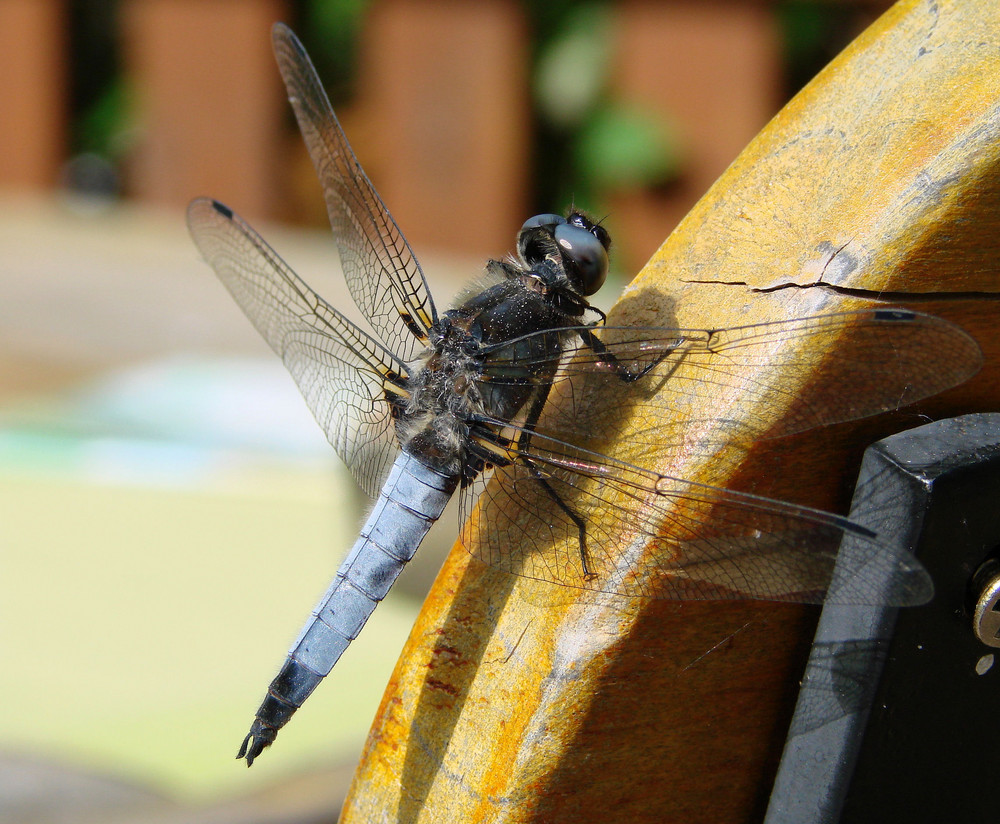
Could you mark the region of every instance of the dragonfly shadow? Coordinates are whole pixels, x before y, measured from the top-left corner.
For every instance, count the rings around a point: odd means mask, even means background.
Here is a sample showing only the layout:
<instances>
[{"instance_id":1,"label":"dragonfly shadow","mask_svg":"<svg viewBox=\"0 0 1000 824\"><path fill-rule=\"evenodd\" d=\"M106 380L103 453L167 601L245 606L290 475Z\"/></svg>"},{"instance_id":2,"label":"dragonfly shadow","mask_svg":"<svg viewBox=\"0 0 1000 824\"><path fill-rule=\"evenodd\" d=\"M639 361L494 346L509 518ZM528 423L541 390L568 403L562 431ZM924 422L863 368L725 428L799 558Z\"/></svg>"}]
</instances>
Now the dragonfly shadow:
<instances>
[{"instance_id":1,"label":"dragonfly shadow","mask_svg":"<svg viewBox=\"0 0 1000 824\"><path fill-rule=\"evenodd\" d=\"M846 716L861 713L871 702L881 668L887 657L888 639L874 638L819 643L814 644L802 682L798 705L789 732L791 738L819 729Z\"/></svg>"},{"instance_id":2,"label":"dragonfly shadow","mask_svg":"<svg viewBox=\"0 0 1000 824\"><path fill-rule=\"evenodd\" d=\"M677 300L662 290L648 286L634 287L629 286L615 303L608 315L607 326L628 327L637 326L673 328L677 326L676 313Z\"/></svg>"}]
</instances>

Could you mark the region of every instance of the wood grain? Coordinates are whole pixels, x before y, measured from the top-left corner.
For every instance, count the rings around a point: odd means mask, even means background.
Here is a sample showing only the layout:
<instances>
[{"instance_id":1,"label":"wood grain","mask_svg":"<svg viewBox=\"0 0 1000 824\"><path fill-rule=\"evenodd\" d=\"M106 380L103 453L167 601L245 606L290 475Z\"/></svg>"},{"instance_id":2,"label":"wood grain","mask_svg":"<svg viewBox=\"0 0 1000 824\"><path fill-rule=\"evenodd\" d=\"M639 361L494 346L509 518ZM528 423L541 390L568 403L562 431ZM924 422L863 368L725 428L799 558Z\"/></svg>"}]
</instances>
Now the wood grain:
<instances>
[{"instance_id":1,"label":"wood grain","mask_svg":"<svg viewBox=\"0 0 1000 824\"><path fill-rule=\"evenodd\" d=\"M994 0L910 1L896 5L783 110L728 170L666 242L623 296L611 322L710 327L869 307L873 300L939 314L960 323L982 344L987 364L973 381L914 408L762 444L747 454L671 458L674 474L845 512L861 452L871 441L935 417L999 408L1000 402L1000 339L995 324L1000 286L1000 8ZM756 602L669 602L558 598L545 607L553 589L484 568L458 546L444 566L387 688L341 821L462 822L739 822L759 820L768 795L818 609ZM663 470L662 456L634 451L628 433L651 422L630 419L626 409L616 425L616 455ZM832 361L823 351L798 393L820 385Z\"/></svg>"}]
</instances>

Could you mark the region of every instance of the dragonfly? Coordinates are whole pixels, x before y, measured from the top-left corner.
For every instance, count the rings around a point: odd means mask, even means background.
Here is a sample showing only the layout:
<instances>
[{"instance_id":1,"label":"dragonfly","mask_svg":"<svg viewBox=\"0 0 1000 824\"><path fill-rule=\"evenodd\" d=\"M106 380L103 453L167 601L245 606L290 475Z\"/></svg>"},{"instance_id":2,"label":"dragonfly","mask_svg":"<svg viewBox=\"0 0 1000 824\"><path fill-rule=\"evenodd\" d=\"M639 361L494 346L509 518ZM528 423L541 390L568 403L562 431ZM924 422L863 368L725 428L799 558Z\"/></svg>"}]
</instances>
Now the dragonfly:
<instances>
[{"instance_id":1,"label":"dragonfly","mask_svg":"<svg viewBox=\"0 0 1000 824\"><path fill-rule=\"evenodd\" d=\"M347 286L368 325L355 323L313 291L243 219L219 201L199 197L186 213L190 232L203 257L289 371L332 446L375 503L357 539L270 684L237 756L251 765L340 659L455 493L462 497L462 543L475 557L513 574L583 590L631 597L769 599L819 603L829 586L838 545L845 534L866 545L865 564L894 576L897 603L917 604L929 599L933 584L918 562L885 549L873 532L836 514L673 476L608 455L603 437L627 398L657 424L641 430L652 450L708 454L897 408L961 383L977 371L982 357L976 342L949 321L904 309L876 308L713 330L615 326L587 300L604 285L611 239L604 227L580 212L538 215L525 221L516 238L516 257L489 261L477 286L452 308L439 313L412 249L356 158L303 46L288 27L277 23L271 32L277 64L322 187ZM807 370L803 346L822 345L846 339L838 379L816 391L817 400L779 416L789 393L776 384L747 378L765 366L784 373ZM720 390L775 413L740 422L671 417L682 407L695 408ZM852 602L875 598L861 584L826 596ZM609 521L626 530L631 540L611 536Z\"/></svg>"}]
</instances>

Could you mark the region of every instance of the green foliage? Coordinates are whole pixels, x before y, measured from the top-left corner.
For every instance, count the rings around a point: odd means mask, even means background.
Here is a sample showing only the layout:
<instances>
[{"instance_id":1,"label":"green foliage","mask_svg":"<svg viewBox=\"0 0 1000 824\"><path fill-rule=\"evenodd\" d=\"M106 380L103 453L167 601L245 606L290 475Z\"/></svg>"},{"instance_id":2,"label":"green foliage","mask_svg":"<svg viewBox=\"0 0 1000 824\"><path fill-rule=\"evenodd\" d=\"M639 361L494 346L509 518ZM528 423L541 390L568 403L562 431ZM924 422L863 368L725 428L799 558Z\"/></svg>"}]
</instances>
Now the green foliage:
<instances>
[{"instance_id":1,"label":"green foliage","mask_svg":"<svg viewBox=\"0 0 1000 824\"><path fill-rule=\"evenodd\" d=\"M371 0L305 0L302 12L303 24L300 34L335 105L349 94L355 77L359 34Z\"/></svg>"},{"instance_id":2,"label":"green foliage","mask_svg":"<svg viewBox=\"0 0 1000 824\"><path fill-rule=\"evenodd\" d=\"M572 14L565 17L565 22L538 52L534 74L534 91L535 101L541 115L557 128L574 128L579 126L597 104L604 92L610 64L612 45L612 22L609 9L605 3L591 3L580 7Z\"/></svg>"},{"instance_id":3,"label":"green foliage","mask_svg":"<svg viewBox=\"0 0 1000 824\"><path fill-rule=\"evenodd\" d=\"M662 184L677 174L680 153L669 125L651 113L615 99L609 83L614 47L614 10L612 4L598 0L582 4L561 2L547 3L540 0L529 4L529 11L535 23L536 34L533 81L536 127L535 210L561 212L571 205L597 213L604 212L602 200L611 190Z\"/></svg>"},{"instance_id":4,"label":"green foliage","mask_svg":"<svg viewBox=\"0 0 1000 824\"><path fill-rule=\"evenodd\" d=\"M576 165L585 178L601 189L615 189L625 187L639 187L661 184L675 175L680 164L679 153L666 125L657 117L645 109L609 101L596 107L581 128L576 143Z\"/></svg>"},{"instance_id":5,"label":"green foliage","mask_svg":"<svg viewBox=\"0 0 1000 824\"><path fill-rule=\"evenodd\" d=\"M845 47L866 24L865 11L856 4L837 2L833 0L784 0L777 5L775 12L783 33L783 37L786 77L786 96L791 97L807 83Z\"/></svg>"},{"instance_id":6,"label":"green foliage","mask_svg":"<svg viewBox=\"0 0 1000 824\"><path fill-rule=\"evenodd\" d=\"M81 113L75 127L75 143L80 152L90 152L111 160L118 159L125 155L131 145L134 132L134 100L131 87L121 75L116 75L94 102Z\"/></svg>"}]
</instances>

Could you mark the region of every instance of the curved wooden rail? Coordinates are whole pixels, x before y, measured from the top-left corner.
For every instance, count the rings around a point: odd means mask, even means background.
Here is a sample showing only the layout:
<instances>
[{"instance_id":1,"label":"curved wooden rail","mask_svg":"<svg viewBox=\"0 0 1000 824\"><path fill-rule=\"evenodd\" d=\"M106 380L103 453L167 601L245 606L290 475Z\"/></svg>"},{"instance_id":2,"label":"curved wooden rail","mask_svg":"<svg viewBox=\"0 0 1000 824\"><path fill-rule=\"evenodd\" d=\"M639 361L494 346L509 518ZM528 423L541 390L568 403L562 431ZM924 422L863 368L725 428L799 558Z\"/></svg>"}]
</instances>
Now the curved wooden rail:
<instances>
[{"instance_id":1,"label":"curved wooden rail","mask_svg":"<svg viewBox=\"0 0 1000 824\"><path fill-rule=\"evenodd\" d=\"M685 476L843 512L864 445L921 421L920 414L943 416L1000 407L1000 337L995 330L1000 288L1000 9L995 0L907 0L887 13L777 116L675 231L627 291L613 321L694 327L727 325L869 306L874 298L946 316L964 326L983 346L987 366L971 383L900 413L808 433L740 455L684 464ZM758 819L766 803L817 608L745 602L560 602L542 607L552 590L482 567L457 547L442 570L389 684L343 813L342 822L556 822L563 821L740 822ZM630 420L620 432L620 456L662 469L662 456L628 453ZM822 382L824 358L812 380Z\"/></svg>"}]
</instances>

